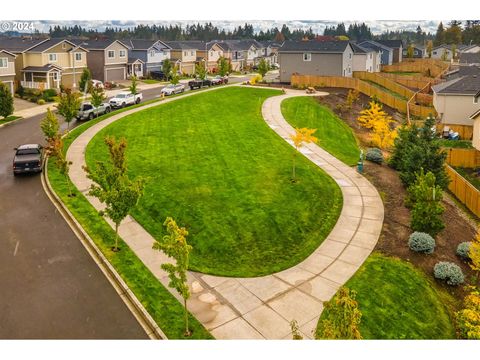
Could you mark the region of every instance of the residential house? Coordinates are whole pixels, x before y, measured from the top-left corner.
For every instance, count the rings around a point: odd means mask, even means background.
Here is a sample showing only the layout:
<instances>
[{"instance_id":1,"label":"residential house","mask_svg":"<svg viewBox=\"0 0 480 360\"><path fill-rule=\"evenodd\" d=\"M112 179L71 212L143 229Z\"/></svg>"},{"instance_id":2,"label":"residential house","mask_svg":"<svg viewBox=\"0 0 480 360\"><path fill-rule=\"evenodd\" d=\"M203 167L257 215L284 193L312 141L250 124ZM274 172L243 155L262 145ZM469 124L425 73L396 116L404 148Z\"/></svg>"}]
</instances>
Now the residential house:
<instances>
[{"instance_id":1,"label":"residential house","mask_svg":"<svg viewBox=\"0 0 480 360\"><path fill-rule=\"evenodd\" d=\"M207 43L207 52L208 70L211 71L216 72L218 68L218 62L220 58L224 56L224 51L220 45L215 41L212 41Z\"/></svg>"},{"instance_id":2,"label":"residential house","mask_svg":"<svg viewBox=\"0 0 480 360\"><path fill-rule=\"evenodd\" d=\"M392 49L393 49L393 57L392 59L393 63L397 63L402 62L403 58L403 48L404 48L402 40L377 40L377 42L384 46L388 47Z\"/></svg>"},{"instance_id":3,"label":"residential house","mask_svg":"<svg viewBox=\"0 0 480 360\"><path fill-rule=\"evenodd\" d=\"M95 39L93 40L75 40L76 43L84 47L89 51L87 55L88 68L90 69L93 79L105 82L113 82L125 80L127 79L127 67L129 59L128 54L129 47L121 41L108 39L104 40Z\"/></svg>"},{"instance_id":4,"label":"residential house","mask_svg":"<svg viewBox=\"0 0 480 360\"><path fill-rule=\"evenodd\" d=\"M353 71L380 72L381 54L372 49L365 48L361 46L354 43L351 43L354 52L353 59Z\"/></svg>"},{"instance_id":5,"label":"residential house","mask_svg":"<svg viewBox=\"0 0 480 360\"><path fill-rule=\"evenodd\" d=\"M354 51L349 41L327 41L323 42L315 41L286 41L278 51L278 59L280 67L280 82L289 83L293 74L328 76L340 76L351 77L353 70L353 59Z\"/></svg>"},{"instance_id":6,"label":"residential house","mask_svg":"<svg viewBox=\"0 0 480 360\"><path fill-rule=\"evenodd\" d=\"M13 94L15 90L14 86L15 78L15 60L17 55L5 50L0 50L0 82L6 84L10 90L11 93Z\"/></svg>"},{"instance_id":7,"label":"residential house","mask_svg":"<svg viewBox=\"0 0 480 360\"><path fill-rule=\"evenodd\" d=\"M0 48L16 55L15 62L15 78L16 82L26 88L42 89L59 89L61 85L68 88L75 88L77 85L83 71L87 66L87 58L88 50L85 48L65 39L56 38L36 39L28 39L20 38L0 38Z\"/></svg>"},{"instance_id":8,"label":"residential house","mask_svg":"<svg viewBox=\"0 0 480 360\"><path fill-rule=\"evenodd\" d=\"M159 40L150 40L131 39L122 41L129 49L128 52L127 76L134 74L138 77L146 77L152 71L162 71L163 61L170 58L170 52L171 48L165 43Z\"/></svg>"},{"instance_id":9,"label":"residential house","mask_svg":"<svg viewBox=\"0 0 480 360\"><path fill-rule=\"evenodd\" d=\"M479 53L480 51L480 45L474 44L470 44L472 45L466 45L460 49L459 53Z\"/></svg>"},{"instance_id":10,"label":"residential house","mask_svg":"<svg viewBox=\"0 0 480 360\"><path fill-rule=\"evenodd\" d=\"M203 41L168 41L164 43L170 47L171 61L176 65L178 65L180 72L191 75L195 73L195 64L203 64L204 67L207 55L207 43Z\"/></svg>"},{"instance_id":11,"label":"residential house","mask_svg":"<svg viewBox=\"0 0 480 360\"><path fill-rule=\"evenodd\" d=\"M458 57L461 52L468 47L464 45L450 45L442 44L432 49L432 58L447 61L451 61L453 58L453 52L455 49L455 57Z\"/></svg>"},{"instance_id":12,"label":"residential house","mask_svg":"<svg viewBox=\"0 0 480 360\"><path fill-rule=\"evenodd\" d=\"M223 52L224 56L230 61L233 71L240 71L249 66L257 65L261 58L264 57L265 47L256 40L247 40L224 40L216 42Z\"/></svg>"},{"instance_id":13,"label":"residential house","mask_svg":"<svg viewBox=\"0 0 480 360\"><path fill-rule=\"evenodd\" d=\"M470 118L473 122L472 144L475 149L480 150L480 108L470 116Z\"/></svg>"},{"instance_id":14,"label":"residential house","mask_svg":"<svg viewBox=\"0 0 480 360\"><path fill-rule=\"evenodd\" d=\"M381 61L381 65L391 65L393 62L393 49L389 47L372 40L365 40L367 41L362 41L357 44L361 46L362 47L371 50L373 50L379 53L380 53Z\"/></svg>"},{"instance_id":15,"label":"residential house","mask_svg":"<svg viewBox=\"0 0 480 360\"><path fill-rule=\"evenodd\" d=\"M263 56L269 65L276 64L278 63L278 50L283 45L275 41L257 41L263 46L264 50Z\"/></svg>"},{"instance_id":16,"label":"residential house","mask_svg":"<svg viewBox=\"0 0 480 360\"><path fill-rule=\"evenodd\" d=\"M474 120L470 117L480 109L480 73L462 76L434 86L432 87L433 93L433 104L438 114L439 119L443 125L453 126L457 125L470 126L474 126Z\"/></svg>"},{"instance_id":17,"label":"residential house","mask_svg":"<svg viewBox=\"0 0 480 360\"><path fill-rule=\"evenodd\" d=\"M467 52L463 53L463 52L459 54L459 63L462 67L463 66L480 65L480 52L476 53L469 53Z\"/></svg>"},{"instance_id":18,"label":"residential house","mask_svg":"<svg viewBox=\"0 0 480 360\"><path fill-rule=\"evenodd\" d=\"M426 48L422 46L416 45L412 45L413 47L413 58L426 58L427 56ZM403 58L408 58L408 50L409 46L408 46L404 48L403 47L402 54Z\"/></svg>"}]
</instances>

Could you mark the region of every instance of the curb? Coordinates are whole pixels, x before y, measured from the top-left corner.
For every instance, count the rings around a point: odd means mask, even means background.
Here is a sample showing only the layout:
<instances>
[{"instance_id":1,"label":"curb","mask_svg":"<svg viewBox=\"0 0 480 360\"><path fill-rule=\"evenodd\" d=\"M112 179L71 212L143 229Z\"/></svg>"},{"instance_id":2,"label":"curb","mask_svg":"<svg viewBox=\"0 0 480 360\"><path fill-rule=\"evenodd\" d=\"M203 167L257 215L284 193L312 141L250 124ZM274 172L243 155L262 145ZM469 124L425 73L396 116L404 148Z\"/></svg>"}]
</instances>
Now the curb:
<instances>
[{"instance_id":1,"label":"curb","mask_svg":"<svg viewBox=\"0 0 480 360\"><path fill-rule=\"evenodd\" d=\"M5 124L0 124L0 128L8 126L22 120L26 119L28 118L22 117L18 117L20 118L4 123Z\"/></svg>"},{"instance_id":2,"label":"curb","mask_svg":"<svg viewBox=\"0 0 480 360\"><path fill-rule=\"evenodd\" d=\"M60 213L95 262L109 281L115 290L135 317L151 340L169 340L163 332L155 321L146 310L118 273L106 258L100 250L57 195L52 189L48 179L48 158L46 158L41 177L41 181L45 192L50 200Z\"/></svg>"}]
</instances>

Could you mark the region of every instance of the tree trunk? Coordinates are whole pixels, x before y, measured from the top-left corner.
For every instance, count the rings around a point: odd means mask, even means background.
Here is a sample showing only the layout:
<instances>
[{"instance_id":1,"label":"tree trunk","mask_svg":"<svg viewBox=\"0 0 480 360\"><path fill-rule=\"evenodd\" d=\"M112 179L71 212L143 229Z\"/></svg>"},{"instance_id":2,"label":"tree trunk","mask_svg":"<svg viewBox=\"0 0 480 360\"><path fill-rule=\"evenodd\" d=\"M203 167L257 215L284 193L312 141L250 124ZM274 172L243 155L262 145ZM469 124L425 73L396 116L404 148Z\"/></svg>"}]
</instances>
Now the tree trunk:
<instances>
[{"instance_id":1,"label":"tree trunk","mask_svg":"<svg viewBox=\"0 0 480 360\"><path fill-rule=\"evenodd\" d=\"M188 299L184 298L184 302L185 318L185 323L186 327L185 336L190 336L191 334L189 329L188 316L187 304L187 300Z\"/></svg>"},{"instance_id":2,"label":"tree trunk","mask_svg":"<svg viewBox=\"0 0 480 360\"><path fill-rule=\"evenodd\" d=\"M116 223L115 226L116 237L115 238L115 244L114 251L118 251L119 250L118 245L118 230L119 224Z\"/></svg>"},{"instance_id":3,"label":"tree trunk","mask_svg":"<svg viewBox=\"0 0 480 360\"><path fill-rule=\"evenodd\" d=\"M293 160L292 177L292 181L295 182L296 180L296 173L295 169L296 165L296 154L293 155Z\"/></svg>"}]
</instances>

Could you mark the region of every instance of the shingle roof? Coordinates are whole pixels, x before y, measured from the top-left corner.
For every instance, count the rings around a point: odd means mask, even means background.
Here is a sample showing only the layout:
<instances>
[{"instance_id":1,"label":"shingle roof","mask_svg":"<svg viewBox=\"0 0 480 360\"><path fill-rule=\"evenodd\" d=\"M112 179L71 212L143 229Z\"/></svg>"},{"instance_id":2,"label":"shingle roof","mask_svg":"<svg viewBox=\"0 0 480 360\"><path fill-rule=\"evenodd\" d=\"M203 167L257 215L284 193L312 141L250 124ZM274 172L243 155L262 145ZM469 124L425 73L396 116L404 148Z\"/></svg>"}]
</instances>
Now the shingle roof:
<instances>
[{"instance_id":1,"label":"shingle roof","mask_svg":"<svg viewBox=\"0 0 480 360\"><path fill-rule=\"evenodd\" d=\"M480 53L460 53L459 61L460 63L469 64L480 64Z\"/></svg>"},{"instance_id":2,"label":"shingle roof","mask_svg":"<svg viewBox=\"0 0 480 360\"><path fill-rule=\"evenodd\" d=\"M197 41L191 40L193 41L166 41L165 43L170 47L175 50L188 50L192 49L201 50L205 50L206 44L204 41Z\"/></svg>"},{"instance_id":3,"label":"shingle roof","mask_svg":"<svg viewBox=\"0 0 480 360\"><path fill-rule=\"evenodd\" d=\"M438 94L455 94L476 95L480 93L480 75L467 75L449 81L444 83L439 84L432 87L433 91Z\"/></svg>"},{"instance_id":4,"label":"shingle roof","mask_svg":"<svg viewBox=\"0 0 480 360\"><path fill-rule=\"evenodd\" d=\"M14 57L15 58L18 56L16 55L15 54L8 51L0 48L0 53L5 53L9 55Z\"/></svg>"},{"instance_id":5,"label":"shingle roof","mask_svg":"<svg viewBox=\"0 0 480 360\"><path fill-rule=\"evenodd\" d=\"M229 40L213 41L209 43L216 43L225 50L236 51L245 51L249 49L253 46L257 48L261 48L265 47L264 45L257 41L252 39L245 39L241 40Z\"/></svg>"},{"instance_id":6,"label":"shingle roof","mask_svg":"<svg viewBox=\"0 0 480 360\"><path fill-rule=\"evenodd\" d=\"M349 45L349 41L285 41L281 48L280 47L279 52L297 52L306 51L324 53L343 53Z\"/></svg>"},{"instance_id":7,"label":"shingle roof","mask_svg":"<svg viewBox=\"0 0 480 360\"><path fill-rule=\"evenodd\" d=\"M365 54L374 51L373 49L370 49L362 46L355 43L351 43L351 45L355 54Z\"/></svg>"},{"instance_id":8,"label":"shingle roof","mask_svg":"<svg viewBox=\"0 0 480 360\"><path fill-rule=\"evenodd\" d=\"M378 52L381 51L386 50L390 52L393 50L389 47L372 40L367 40L359 43L358 44L363 47L369 49L371 49Z\"/></svg>"},{"instance_id":9,"label":"shingle roof","mask_svg":"<svg viewBox=\"0 0 480 360\"><path fill-rule=\"evenodd\" d=\"M21 71L30 72L47 72L53 70L62 70L61 68L55 65L51 64L46 64L48 65L38 66L28 66L21 70Z\"/></svg>"},{"instance_id":10,"label":"shingle roof","mask_svg":"<svg viewBox=\"0 0 480 360\"><path fill-rule=\"evenodd\" d=\"M133 39L126 39L121 41L131 49L138 50L147 50L149 49L158 42L161 44L163 43L158 41L160 40L153 40ZM168 48L163 46L162 46L162 48Z\"/></svg>"},{"instance_id":11,"label":"shingle roof","mask_svg":"<svg viewBox=\"0 0 480 360\"><path fill-rule=\"evenodd\" d=\"M49 39L35 46L28 51L37 52L42 52L64 41L67 41L73 45L75 45L75 44L63 38L49 38Z\"/></svg>"},{"instance_id":12,"label":"shingle roof","mask_svg":"<svg viewBox=\"0 0 480 360\"><path fill-rule=\"evenodd\" d=\"M403 47L403 43L402 40L401 40L395 39L397 40L377 40L375 41L385 46L392 48L396 48Z\"/></svg>"},{"instance_id":13,"label":"shingle roof","mask_svg":"<svg viewBox=\"0 0 480 360\"><path fill-rule=\"evenodd\" d=\"M72 40L72 42L85 48L89 50L103 50L107 48L109 46L116 41L117 41L123 45L127 46L118 40L107 39L101 40L84 40L74 39L76 40Z\"/></svg>"},{"instance_id":14,"label":"shingle roof","mask_svg":"<svg viewBox=\"0 0 480 360\"><path fill-rule=\"evenodd\" d=\"M0 48L14 53L19 53L24 51L30 48L43 42L49 39L28 39L20 37L11 37L13 38L0 37Z\"/></svg>"}]
</instances>

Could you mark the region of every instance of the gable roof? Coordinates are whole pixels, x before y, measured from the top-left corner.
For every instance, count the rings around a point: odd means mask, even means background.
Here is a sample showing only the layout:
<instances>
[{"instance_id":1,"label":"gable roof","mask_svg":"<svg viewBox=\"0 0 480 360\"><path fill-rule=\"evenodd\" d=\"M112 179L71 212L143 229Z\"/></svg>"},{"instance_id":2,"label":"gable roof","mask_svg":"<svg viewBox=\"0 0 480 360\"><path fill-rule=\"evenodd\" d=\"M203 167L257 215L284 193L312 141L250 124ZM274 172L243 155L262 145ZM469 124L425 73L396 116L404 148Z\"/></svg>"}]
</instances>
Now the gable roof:
<instances>
[{"instance_id":1,"label":"gable roof","mask_svg":"<svg viewBox=\"0 0 480 360\"><path fill-rule=\"evenodd\" d=\"M351 45L355 54L366 54L371 52L375 52L375 50L371 48L364 47L355 43L351 42Z\"/></svg>"},{"instance_id":2,"label":"gable roof","mask_svg":"<svg viewBox=\"0 0 480 360\"><path fill-rule=\"evenodd\" d=\"M391 52L392 52L392 48L389 47L379 43L373 40L367 40L359 43L357 44L365 48L374 50L378 52L386 50L386 51Z\"/></svg>"},{"instance_id":3,"label":"gable roof","mask_svg":"<svg viewBox=\"0 0 480 360\"><path fill-rule=\"evenodd\" d=\"M50 38L45 41L41 42L41 43L30 48L27 50L30 52L40 53L45 51L63 42L67 42L69 44L74 47L79 46L77 47L84 49L82 50L88 51L88 50L79 45L78 45L73 42L63 38Z\"/></svg>"},{"instance_id":4,"label":"gable roof","mask_svg":"<svg viewBox=\"0 0 480 360\"><path fill-rule=\"evenodd\" d=\"M249 39L244 39L240 40L229 40L213 41L209 43L216 43L223 49L227 51L245 51L249 50L252 46L258 49L266 47L258 41L257 40Z\"/></svg>"},{"instance_id":5,"label":"gable roof","mask_svg":"<svg viewBox=\"0 0 480 360\"><path fill-rule=\"evenodd\" d=\"M5 37L0 37L0 48L8 51L12 53L22 53L31 48L39 44L48 40L47 38L39 39L28 38L20 37L13 37L9 38Z\"/></svg>"},{"instance_id":6,"label":"gable roof","mask_svg":"<svg viewBox=\"0 0 480 360\"><path fill-rule=\"evenodd\" d=\"M169 49L170 47L165 43L159 40L153 40L133 39L124 39L126 40L121 41L131 49L134 50L148 50L150 49L158 43L162 49Z\"/></svg>"},{"instance_id":7,"label":"gable roof","mask_svg":"<svg viewBox=\"0 0 480 360\"><path fill-rule=\"evenodd\" d=\"M480 75L474 74L472 75L467 75L433 86L432 89L435 93L439 94L464 95L469 95L478 96L480 93Z\"/></svg>"},{"instance_id":8,"label":"gable roof","mask_svg":"<svg viewBox=\"0 0 480 360\"><path fill-rule=\"evenodd\" d=\"M396 40L377 40L375 41L385 46L392 48L398 48L403 47L403 41L398 39L394 39Z\"/></svg>"},{"instance_id":9,"label":"gable roof","mask_svg":"<svg viewBox=\"0 0 480 360\"><path fill-rule=\"evenodd\" d=\"M205 50L206 44L204 41L192 40L190 41L166 41L165 44L169 46L171 49L176 50L189 50L193 49L198 50Z\"/></svg>"},{"instance_id":10,"label":"gable roof","mask_svg":"<svg viewBox=\"0 0 480 360\"><path fill-rule=\"evenodd\" d=\"M5 53L9 55L14 57L15 58L18 56L16 55L15 54L8 51L0 48L0 53Z\"/></svg>"},{"instance_id":11,"label":"gable roof","mask_svg":"<svg viewBox=\"0 0 480 360\"><path fill-rule=\"evenodd\" d=\"M344 53L348 46L351 46L349 41L285 41L281 48L280 47L279 52L290 52L292 53L306 51L320 53Z\"/></svg>"},{"instance_id":12,"label":"gable roof","mask_svg":"<svg viewBox=\"0 0 480 360\"><path fill-rule=\"evenodd\" d=\"M480 116L480 109L477 110L477 111L473 113L470 117L470 119L475 120L476 117Z\"/></svg>"},{"instance_id":13,"label":"gable roof","mask_svg":"<svg viewBox=\"0 0 480 360\"><path fill-rule=\"evenodd\" d=\"M112 44L116 42L120 43L122 45L127 48L129 48L122 41L118 40L107 39L103 40L83 40L77 39L71 41L77 45L81 45L84 48L90 50L104 50Z\"/></svg>"}]
</instances>

